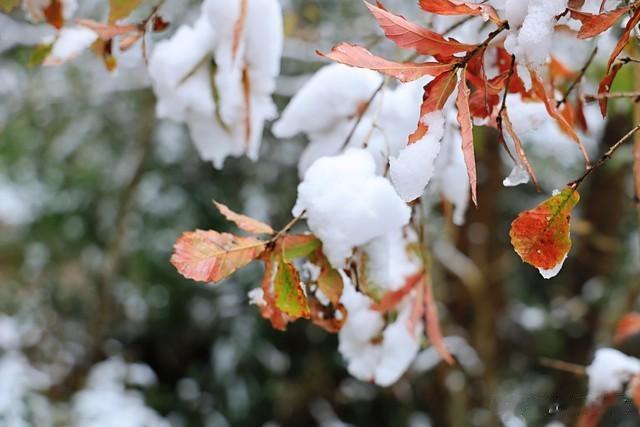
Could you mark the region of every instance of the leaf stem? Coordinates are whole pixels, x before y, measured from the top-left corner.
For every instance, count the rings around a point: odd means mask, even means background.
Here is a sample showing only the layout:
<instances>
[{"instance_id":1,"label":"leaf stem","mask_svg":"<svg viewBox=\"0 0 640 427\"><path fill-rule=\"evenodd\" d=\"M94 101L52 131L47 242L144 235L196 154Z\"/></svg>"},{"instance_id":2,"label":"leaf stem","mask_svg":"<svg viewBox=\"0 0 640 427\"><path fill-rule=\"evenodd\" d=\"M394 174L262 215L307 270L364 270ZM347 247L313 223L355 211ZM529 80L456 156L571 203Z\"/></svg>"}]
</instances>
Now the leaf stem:
<instances>
[{"instance_id":1,"label":"leaf stem","mask_svg":"<svg viewBox=\"0 0 640 427\"><path fill-rule=\"evenodd\" d=\"M563 96L561 100L557 101L556 108L558 108L564 104L567 100L569 96L581 80L594 59L598 49L596 45L593 50L588 59L581 69L576 77L567 89Z\"/></svg>"},{"instance_id":2,"label":"leaf stem","mask_svg":"<svg viewBox=\"0 0 640 427\"><path fill-rule=\"evenodd\" d=\"M584 173L580 177L573 181L567 184L567 186L577 189L586 177L590 175L593 171L601 166L609 160L610 160L615 151L632 137L640 128L640 123L634 127L626 134L615 143L594 163L588 166Z\"/></svg>"}]
</instances>

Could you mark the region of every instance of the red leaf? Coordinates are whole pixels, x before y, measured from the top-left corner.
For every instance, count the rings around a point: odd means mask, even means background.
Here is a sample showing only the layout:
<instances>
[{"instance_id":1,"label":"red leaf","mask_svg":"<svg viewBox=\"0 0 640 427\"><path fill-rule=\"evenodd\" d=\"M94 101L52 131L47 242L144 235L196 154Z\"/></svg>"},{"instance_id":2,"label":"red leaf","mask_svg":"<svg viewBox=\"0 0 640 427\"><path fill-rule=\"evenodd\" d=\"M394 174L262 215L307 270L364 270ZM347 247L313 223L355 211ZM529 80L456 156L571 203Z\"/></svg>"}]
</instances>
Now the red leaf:
<instances>
[{"instance_id":1,"label":"red leaf","mask_svg":"<svg viewBox=\"0 0 640 427\"><path fill-rule=\"evenodd\" d=\"M585 39L593 37L605 31L615 24L622 15L629 11L630 7L626 6L612 11L599 14L593 14L570 9L571 16L572 18L580 21L582 25L577 35L578 38Z\"/></svg>"},{"instance_id":2,"label":"red leaf","mask_svg":"<svg viewBox=\"0 0 640 427\"><path fill-rule=\"evenodd\" d=\"M563 261L571 248L570 231L570 218L571 210L579 202L579 194L575 189L567 187L560 193L548 199L533 209L521 213L511 224L510 236L512 245L522 260L540 269L548 270L554 268Z\"/></svg>"},{"instance_id":3,"label":"red leaf","mask_svg":"<svg viewBox=\"0 0 640 427\"><path fill-rule=\"evenodd\" d=\"M533 91L538 98L542 100L548 113L556 122L562 131L574 140L579 147L587 163L589 163L589 157L585 148L573 128L558 111L554 102L547 92L542 82L535 71L531 69L530 72L532 81Z\"/></svg>"},{"instance_id":4,"label":"red leaf","mask_svg":"<svg viewBox=\"0 0 640 427\"><path fill-rule=\"evenodd\" d=\"M576 427L598 427L601 417L606 413L607 409L615 403L616 399L615 393L605 396L602 402L598 404L590 404L583 407L576 423Z\"/></svg>"},{"instance_id":5,"label":"red leaf","mask_svg":"<svg viewBox=\"0 0 640 427\"><path fill-rule=\"evenodd\" d=\"M238 269L246 265L258 257L263 251L267 242L253 238L236 236L228 233L219 233L212 230L207 231L198 230L183 233L174 245L174 252L171 258L171 262L184 277L198 281L209 282L216 282L228 276Z\"/></svg>"},{"instance_id":6,"label":"red leaf","mask_svg":"<svg viewBox=\"0 0 640 427\"><path fill-rule=\"evenodd\" d=\"M365 4L369 9L380 25L387 38L395 42L399 47L409 49L414 49L419 53L423 55L432 55L438 57L451 57L454 53L467 52L475 48L473 45L464 44L451 39L447 39L441 35L418 25L411 23L402 17L389 12L383 8L369 3L365 1Z\"/></svg>"},{"instance_id":7,"label":"red leaf","mask_svg":"<svg viewBox=\"0 0 640 427\"><path fill-rule=\"evenodd\" d=\"M453 358L444 344L438 316L438 312L436 303L434 299L432 285L430 278L427 276L425 280L426 293L425 298L425 316L427 336L431 343L443 359L451 366L454 362Z\"/></svg>"},{"instance_id":8,"label":"red leaf","mask_svg":"<svg viewBox=\"0 0 640 427\"><path fill-rule=\"evenodd\" d=\"M248 232L258 234L273 234L274 230L268 225L260 221L244 215L236 213L223 204L214 201L215 206L226 219L233 222L241 229Z\"/></svg>"},{"instance_id":9,"label":"red leaf","mask_svg":"<svg viewBox=\"0 0 640 427\"><path fill-rule=\"evenodd\" d=\"M633 403L636 407L636 408L640 408L640 374L635 374L632 378L628 385L626 393L632 399Z\"/></svg>"},{"instance_id":10,"label":"red leaf","mask_svg":"<svg viewBox=\"0 0 640 427\"><path fill-rule=\"evenodd\" d=\"M152 31L157 32L161 32L168 28L170 25L170 23L162 18L161 16L155 15L152 21Z\"/></svg>"},{"instance_id":11,"label":"red leaf","mask_svg":"<svg viewBox=\"0 0 640 427\"><path fill-rule=\"evenodd\" d=\"M420 114L420 118L416 130L409 137L409 143L414 143L422 138L428 130L427 125L423 123L422 117L434 111L442 110L446 102L454 90L456 82L456 73L454 69L443 73L437 76L424 87L423 101L421 105Z\"/></svg>"},{"instance_id":12,"label":"red leaf","mask_svg":"<svg viewBox=\"0 0 640 427\"><path fill-rule=\"evenodd\" d=\"M482 16L496 24L501 24L501 21L496 11L490 5L484 4L479 4L453 0L420 0L419 4L422 9L428 12L443 15L463 15Z\"/></svg>"},{"instance_id":13,"label":"red leaf","mask_svg":"<svg viewBox=\"0 0 640 427\"><path fill-rule=\"evenodd\" d=\"M466 84L466 70L463 70L463 74L459 80L458 85L458 93L456 101L456 106L458 110L457 118L461 128L462 144L464 159L468 173L472 199L474 204L478 206L476 189L477 185L477 178L472 129L473 127L469 105L469 96L470 92Z\"/></svg>"},{"instance_id":14,"label":"red leaf","mask_svg":"<svg viewBox=\"0 0 640 427\"><path fill-rule=\"evenodd\" d=\"M608 73L613 63L617 57L624 48L628 42L632 31L638 24L640 21L640 8L637 8L629 20L626 25L623 33L611 54L607 66L607 73Z\"/></svg>"},{"instance_id":15,"label":"red leaf","mask_svg":"<svg viewBox=\"0 0 640 427\"><path fill-rule=\"evenodd\" d=\"M623 64L621 63L615 63L599 84L598 95L602 96L598 101L599 103L601 114L605 117L607 113L608 99L605 95L607 95L610 93L611 87L616 76Z\"/></svg>"},{"instance_id":16,"label":"red leaf","mask_svg":"<svg viewBox=\"0 0 640 427\"><path fill-rule=\"evenodd\" d=\"M42 10L45 17L48 23L57 29L61 29L64 24L63 9L62 0L50 0L49 4Z\"/></svg>"},{"instance_id":17,"label":"red leaf","mask_svg":"<svg viewBox=\"0 0 640 427\"><path fill-rule=\"evenodd\" d=\"M517 155L521 162L525 167L533 182L538 188L538 183L536 175L527 157L520 139L514 130L506 109L503 109L501 117L504 128L510 136L514 143Z\"/></svg>"},{"instance_id":18,"label":"red leaf","mask_svg":"<svg viewBox=\"0 0 640 427\"><path fill-rule=\"evenodd\" d=\"M620 319L617 324L613 340L614 344L620 344L625 341L632 336L640 333L640 313L633 312L627 314Z\"/></svg>"},{"instance_id":19,"label":"red leaf","mask_svg":"<svg viewBox=\"0 0 640 427\"><path fill-rule=\"evenodd\" d=\"M324 53L316 51L317 54L346 65L374 70L395 78L403 82L407 82L415 80L427 75L432 76L436 76L452 68L452 64L443 64L436 62L427 62L423 63L407 62L401 63L390 61L374 55L363 47L346 43L342 43L332 48L330 53Z\"/></svg>"},{"instance_id":20,"label":"red leaf","mask_svg":"<svg viewBox=\"0 0 640 427\"><path fill-rule=\"evenodd\" d=\"M313 323L331 333L337 333L342 327L347 319L348 313L345 307L341 303L334 309L333 305L327 306L323 305L316 297L309 297L308 299L310 310L311 319Z\"/></svg>"},{"instance_id":21,"label":"red leaf","mask_svg":"<svg viewBox=\"0 0 640 427\"><path fill-rule=\"evenodd\" d=\"M405 296L409 294L424 277L424 272L421 271L407 278L404 285L395 291L389 291L384 294L379 302L372 304L371 309L380 312L385 313L394 308Z\"/></svg>"}]
</instances>

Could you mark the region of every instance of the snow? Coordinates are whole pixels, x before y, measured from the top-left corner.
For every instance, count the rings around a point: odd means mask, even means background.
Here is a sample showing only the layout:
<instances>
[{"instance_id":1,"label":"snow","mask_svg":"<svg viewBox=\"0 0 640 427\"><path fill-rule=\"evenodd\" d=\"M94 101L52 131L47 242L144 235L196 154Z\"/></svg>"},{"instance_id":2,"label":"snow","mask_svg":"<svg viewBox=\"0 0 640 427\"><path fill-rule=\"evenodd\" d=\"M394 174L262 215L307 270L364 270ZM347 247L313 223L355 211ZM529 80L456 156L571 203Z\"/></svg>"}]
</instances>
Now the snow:
<instances>
[{"instance_id":1,"label":"snow","mask_svg":"<svg viewBox=\"0 0 640 427\"><path fill-rule=\"evenodd\" d=\"M516 164L512 169L508 177L503 180L503 185L506 187L511 187L520 185L528 183L530 179L529 175L526 169L520 164Z\"/></svg>"},{"instance_id":2,"label":"snow","mask_svg":"<svg viewBox=\"0 0 640 427\"><path fill-rule=\"evenodd\" d=\"M596 351L593 362L586 369L589 379L587 401L589 403L597 403L607 394L621 391L624 384L630 380L636 374L640 373L640 360L626 355L617 350L610 348L603 348Z\"/></svg>"},{"instance_id":3,"label":"snow","mask_svg":"<svg viewBox=\"0 0 640 427\"><path fill-rule=\"evenodd\" d=\"M233 48L234 33L240 14L240 0L228 1L208 0L202 4L201 14L192 25L182 25L172 37L159 43L152 53L149 67L155 93L158 98L156 109L158 117L186 123L197 149L203 160L211 161L216 168L222 168L226 157L246 155L253 160L257 159L265 121L275 117L276 110L271 98L276 78L279 73L283 42L282 13L278 0L250 0L236 53ZM248 96L244 95L248 87Z\"/></svg>"},{"instance_id":4,"label":"snow","mask_svg":"<svg viewBox=\"0 0 640 427\"><path fill-rule=\"evenodd\" d=\"M98 36L95 32L87 28L79 26L73 27L66 27L60 30L57 37L53 43L52 50L42 63L45 65L58 65L76 57L91 46Z\"/></svg>"},{"instance_id":5,"label":"snow","mask_svg":"<svg viewBox=\"0 0 640 427\"><path fill-rule=\"evenodd\" d=\"M369 285L384 290L396 290L404 285L407 277L415 273L419 267L419 263L409 254L408 245L415 240L405 237L402 229L396 229L374 239L362 248L366 254L366 272Z\"/></svg>"},{"instance_id":6,"label":"snow","mask_svg":"<svg viewBox=\"0 0 640 427\"><path fill-rule=\"evenodd\" d=\"M314 139L327 133L342 122L348 122L357 114L359 106L368 100L382 81L382 77L376 72L360 68L349 67L341 64L331 64L320 68L297 93L288 104L278 121L274 123L273 129L274 135L280 138L289 138L300 132L304 132Z\"/></svg>"},{"instance_id":7,"label":"snow","mask_svg":"<svg viewBox=\"0 0 640 427\"><path fill-rule=\"evenodd\" d=\"M262 307L266 305L266 301L264 299L264 292L262 288L254 288L248 292L249 303L253 305L255 305L259 307Z\"/></svg>"},{"instance_id":8,"label":"snow","mask_svg":"<svg viewBox=\"0 0 640 427\"><path fill-rule=\"evenodd\" d=\"M390 176L396 190L402 199L408 202L421 196L435 172L435 160L440 150L440 143L444 133L444 117L441 111L436 111L427 115L423 120L429 129L426 135L418 141L409 145L401 151L397 158L390 158Z\"/></svg>"},{"instance_id":9,"label":"snow","mask_svg":"<svg viewBox=\"0 0 640 427\"><path fill-rule=\"evenodd\" d=\"M127 364L120 357L115 357L95 365L89 375L86 387L74 395L72 405L73 426L86 427L168 427L169 423L152 409L146 406L143 395L139 391L127 389L126 384L145 386L152 384L155 380L153 373L146 365L134 364Z\"/></svg>"},{"instance_id":10,"label":"snow","mask_svg":"<svg viewBox=\"0 0 640 427\"><path fill-rule=\"evenodd\" d=\"M350 280L343 275L344 283L344 288L341 301L349 313L347 320L339 333L339 350L348 363L347 368L351 375L363 381L373 381L380 386L389 386L396 382L407 369L415 357L420 347L421 326L417 326L412 334L407 325L412 305L407 304L401 309L397 319L385 328L383 318L381 314L370 309L372 300L355 289ZM375 339L380 338L379 342Z\"/></svg>"},{"instance_id":11,"label":"snow","mask_svg":"<svg viewBox=\"0 0 640 427\"><path fill-rule=\"evenodd\" d=\"M567 0L557 0L553 1L543 0L506 0L505 11L511 29L504 44L506 50L515 55L520 64L528 64L539 70L544 65L549 55L552 45L552 38L556 21L555 17L563 12L567 6Z\"/></svg>"},{"instance_id":12,"label":"snow","mask_svg":"<svg viewBox=\"0 0 640 427\"><path fill-rule=\"evenodd\" d=\"M398 196L389 181L375 173L375 162L370 153L363 149L350 148L338 156L320 158L308 169L298 189L298 198L292 214L296 217L305 211L309 228L323 243L324 252L334 268L344 267L346 257L350 257L353 247L365 244L393 230L397 230L409 222L411 210Z\"/></svg>"}]
</instances>

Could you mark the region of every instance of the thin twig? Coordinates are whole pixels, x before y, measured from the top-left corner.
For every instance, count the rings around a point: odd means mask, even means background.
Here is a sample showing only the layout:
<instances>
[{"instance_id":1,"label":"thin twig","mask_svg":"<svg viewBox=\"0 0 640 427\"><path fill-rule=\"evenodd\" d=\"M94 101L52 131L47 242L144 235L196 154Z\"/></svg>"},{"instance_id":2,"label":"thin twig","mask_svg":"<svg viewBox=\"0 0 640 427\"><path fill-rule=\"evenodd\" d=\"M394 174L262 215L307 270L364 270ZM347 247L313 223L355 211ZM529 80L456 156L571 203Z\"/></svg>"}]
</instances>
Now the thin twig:
<instances>
[{"instance_id":1,"label":"thin twig","mask_svg":"<svg viewBox=\"0 0 640 427\"><path fill-rule=\"evenodd\" d=\"M545 357L541 357L539 361L541 365L547 367L566 372L581 376L586 376L586 369L584 366L564 361L549 358Z\"/></svg>"},{"instance_id":2,"label":"thin twig","mask_svg":"<svg viewBox=\"0 0 640 427\"><path fill-rule=\"evenodd\" d=\"M581 80L585 74L588 68L593 61L597 52L597 45L593 50L591 54L586 62L570 85L567 89L563 96L561 100L557 101L556 108L558 108L565 103L572 92Z\"/></svg>"},{"instance_id":3,"label":"thin twig","mask_svg":"<svg viewBox=\"0 0 640 427\"><path fill-rule=\"evenodd\" d=\"M597 101L601 99L609 99L630 98L640 98L640 91L633 91L629 92L616 92L596 94L591 94L583 95L583 99L587 102L592 102ZM637 103L638 99L633 100Z\"/></svg>"},{"instance_id":4,"label":"thin twig","mask_svg":"<svg viewBox=\"0 0 640 427\"><path fill-rule=\"evenodd\" d=\"M638 124L608 149L596 162L589 166L588 166L582 176L575 180L569 183L568 186L572 187L577 189L584 179L594 171L608 161L619 147L629 140L640 128L640 124Z\"/></svg>"}]
</instances>

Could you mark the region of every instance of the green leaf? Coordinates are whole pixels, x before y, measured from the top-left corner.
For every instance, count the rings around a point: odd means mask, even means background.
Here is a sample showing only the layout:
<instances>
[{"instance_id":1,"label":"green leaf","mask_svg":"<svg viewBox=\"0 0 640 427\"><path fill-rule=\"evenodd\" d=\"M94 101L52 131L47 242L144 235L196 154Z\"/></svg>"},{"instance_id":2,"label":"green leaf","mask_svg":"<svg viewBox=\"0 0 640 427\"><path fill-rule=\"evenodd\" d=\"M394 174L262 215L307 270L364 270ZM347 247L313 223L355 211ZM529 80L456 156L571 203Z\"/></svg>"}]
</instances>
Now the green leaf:
<instances>
[{"instance_id":1,"label":"green leaf","mask_svg":"<svg viewBox=\"0 0 640 427\"><path fill-rule=\"evenodd\" d=\"M278 257L278 269L275 275L274 281L275 297L275 304L278 309L290 316L294 318L310 318L310 311L306 297L302 288L298 273L294 266L290 263L285 261L282 257Z\"/></svg>"},{"instance_id":2,"label":"green leaf","mask_svg":"<svg viewBox=\"0 0 640 427\"><path fill-rule=\"evenodd\" d=\"M53 47L53 43L48 44L42 44L35 47L32 51L27 64L28 67L34 67L42 64L45 59L51 51Z\"/></svg>"},{"instance_id":3,"label":"green leaf","mask_svg":"<svg viewBox=\"0 0 640 427\"><path fill-rule=\"evenodd\" d=\"M19 0L0 0L0 8L3 12L8 13L10 12L19 5L21 1Z\"/></svg>"},{"instance_id":4,"label":"green leaf","mask_svg":"<svg viewBox=\"0 0 640 427\"><path fill-rule=\"evenodd\" d=\"M286 235L281 240L282 253L285 260L290 261L297 258L308 256L321 246L321 242L314 236L310 234L305 235Z\"/></svg>"},{"instance_id":5,"label":"green leaf","mask_svg":"<svg viewBox=\"0 0 640 427\"><path fill-rule=\"evenodd\" d=\"M110 0L109 3L110 5L109 22L114 22L121 19L125 18L142 3L142 0Z\"/></svg>"}]
</instances>

